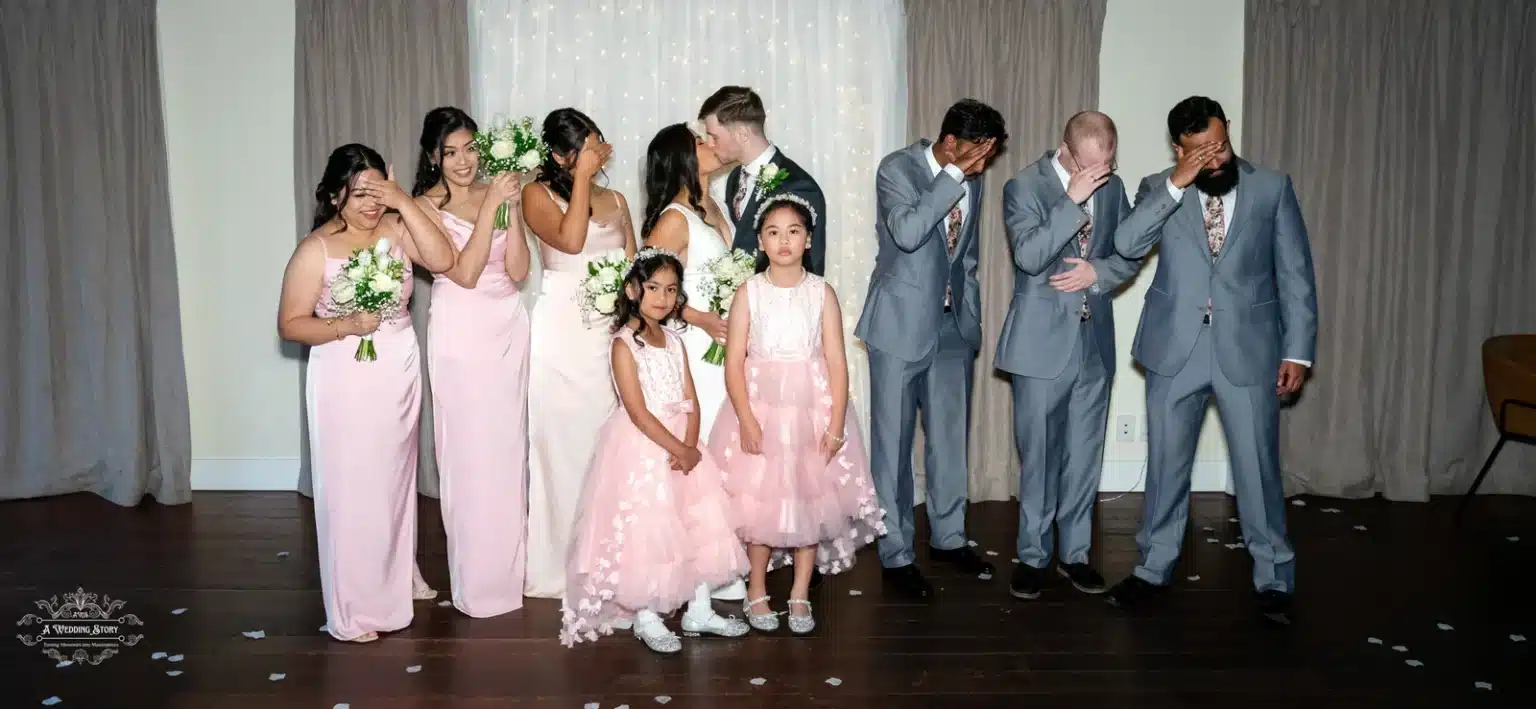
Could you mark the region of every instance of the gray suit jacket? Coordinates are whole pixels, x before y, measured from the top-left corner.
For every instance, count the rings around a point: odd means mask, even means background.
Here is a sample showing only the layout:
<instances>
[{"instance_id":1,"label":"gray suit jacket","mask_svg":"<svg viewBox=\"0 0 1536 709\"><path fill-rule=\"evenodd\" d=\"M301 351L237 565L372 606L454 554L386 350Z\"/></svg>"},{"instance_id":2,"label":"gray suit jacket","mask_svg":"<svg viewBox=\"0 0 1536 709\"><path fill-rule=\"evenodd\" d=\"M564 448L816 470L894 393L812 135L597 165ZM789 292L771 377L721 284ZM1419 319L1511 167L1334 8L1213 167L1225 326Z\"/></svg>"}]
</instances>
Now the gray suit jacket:
<instances>
[{"instance_id":1,"label":"gray suit jacket","mask_svg":"<svg viewBox=\"0 0 1536 709\"><path fill-rule=\"evenodd\" d=\"M932 174L925 154L931 142L924 139L884 157L877 170L877 229L878 251L865 304L855 334L869 346L907 362L920 362L935 349L943 317L956 317L959 332L974 350L981 345L980 290L977 278L979 218L983 191L981 180L969 180L970 194L969 215L951 260L945 241L945 218L964 193L963 186L946 173ZM952 292L952 313L946 314L943 307L946 285Z\"/></svg>"},{"instance_id":2,"label":"gray suit jacket","mask_svg":"<svg viewBox=\"0 0 1536 709\"><path fill-rule=\"evenodd\" d=\"M1033 378L1053 379L1063 374L1076 344L1084 293L1061 293L1049 284L1050 277L1074 268L1063 259L1078 256L1076 234L1088 220L1090 214L1069 198L1052 164L1054 153L1047 153L1006 184L1004 194L1004 219L1015 265L1014 292L998 345L994 366L1006 372ZM1137 272L1140 260L1124 258L1114 250L1114 236L1120 221L1132 212L1121 179L1113 174L1092 198L1094 212L1087 259L1097 272L1097 282L1085 293L1092 317L1089 321L1107 375L1114 376L1116 355L1111 293Z\"/></svg>"},{"instance_id":3,"label":"gray suit jacket","mask_svg":"<svg viewBox=\"0 0 1536 709\"><path fill-rule=\"evenodd\" d=\"M1147 294L1133 349L1134 358L1154 374L1172 377L1182 369L1200 332L1208 299L1212 308L1211 332L1216 360L1223 374L1235 385L1252 386L1274 382L1281 359L1312 361L1315 355L1317 309L1313 263L1304 220L1289 176L1238 159L1239 182L1225 242L1218 259L1211 258L1198 191L1191 185L1176 202L1166 186L1172 167L1142 180L1134 210L1121 224L1115 236L1115 248L1126 257L1141 258L1155 245L1162 243L1154 280Z\"/></svg>"}]
</instances>

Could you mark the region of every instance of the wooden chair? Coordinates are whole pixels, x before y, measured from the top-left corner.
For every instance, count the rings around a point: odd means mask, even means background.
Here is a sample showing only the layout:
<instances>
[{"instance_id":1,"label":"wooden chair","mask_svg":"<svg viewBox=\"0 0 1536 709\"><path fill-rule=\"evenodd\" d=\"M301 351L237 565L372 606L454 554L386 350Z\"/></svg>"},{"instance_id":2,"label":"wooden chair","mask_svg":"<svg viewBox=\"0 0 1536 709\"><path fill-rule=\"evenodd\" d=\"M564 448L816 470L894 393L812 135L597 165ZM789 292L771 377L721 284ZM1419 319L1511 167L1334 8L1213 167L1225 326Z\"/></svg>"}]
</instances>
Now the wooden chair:
<instances>
[{"instance_id":1,"label":"wooden chair","mask_svg":"<svg viewBox=\"0 0 1536 709\"><path fill-rule=\"evenodd\" d=\"M1505 444L1512 440L1536 446L1536 334L1516 334L1492 337L1482 344L1482 357L1486 393L1499 437L1476 478L1458 506L1457 515L1458 519L1484 479Z\"/></svg>"}]
</instances>

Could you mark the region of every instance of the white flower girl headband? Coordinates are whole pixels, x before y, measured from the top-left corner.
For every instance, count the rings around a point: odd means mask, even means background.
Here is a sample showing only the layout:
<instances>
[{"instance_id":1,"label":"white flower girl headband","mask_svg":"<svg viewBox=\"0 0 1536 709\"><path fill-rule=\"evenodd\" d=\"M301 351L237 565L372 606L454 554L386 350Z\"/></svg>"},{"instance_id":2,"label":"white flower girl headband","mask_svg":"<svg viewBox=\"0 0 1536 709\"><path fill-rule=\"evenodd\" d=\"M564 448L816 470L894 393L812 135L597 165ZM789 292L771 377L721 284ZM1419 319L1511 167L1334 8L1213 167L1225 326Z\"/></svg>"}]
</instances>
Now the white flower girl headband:
<instances>
[{"instance_id":1,"label":"white flower girl headband","mask_svg":"<svg viewBox=\"0 0 1536 709\"><path fill-rule=\"evenodd\" d=\"M680 257L678 253L669 249L654 247L645 247L638 252L625 274L625 280L642 261L646 261L655 258L663 256L669 256L681 262Z\"/></svg>"},{"instance_id":2,"label":"white flower girl headband","mask_svg":"<svg viewBox=\"0 0 1536 709\"><path fill-rule=\"evenodd\" d=\"M755 216L753 226L754 230L759 229L764 216L775 204L783 202L792 202L805 208L810 215L811 221L810 227L814 227L818 219L816 211L806 199L790 193L777 193L767 198L760 206Z\"/></svg>"}]
</instances>

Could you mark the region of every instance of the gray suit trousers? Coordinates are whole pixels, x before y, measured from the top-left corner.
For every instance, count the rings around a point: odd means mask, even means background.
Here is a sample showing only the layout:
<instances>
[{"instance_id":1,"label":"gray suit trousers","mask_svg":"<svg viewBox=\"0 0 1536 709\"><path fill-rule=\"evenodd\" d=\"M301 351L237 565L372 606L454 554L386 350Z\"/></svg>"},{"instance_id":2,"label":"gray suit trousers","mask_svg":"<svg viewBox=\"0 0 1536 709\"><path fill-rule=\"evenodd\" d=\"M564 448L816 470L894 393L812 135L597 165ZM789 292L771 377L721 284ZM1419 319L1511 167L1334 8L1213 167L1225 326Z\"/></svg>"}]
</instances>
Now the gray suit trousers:
<instances>
[{"instance_id":1,"label":"gray suit trousers","mask_svg":"<svg viewBox=\"0 0 1536 709\"><path fill-rule=\"evenodd\" d=\"M901 567L915 562L913 443L917 415L921 412L925 441L926 503L930 528L930 547L946 551L966 545L965 518L968 496L967 437L975 351L960 334L954 315L944 314L937 345L924 361L908 362L869 346L867 350L870 375L870 463L878 500L886 512L887 534L877 541L883 568Z\"/></svg>"},{"instance_id":2,"label":"gray suit trousers","mask_svg":"<svg viewBox=\"0 0 1536 709\"><path fill-rule=\"evenodd\" d=\"M1020 507L1016 557L1023 563L1040 569L1048 566L1057 547L1055 536L1059 532L1059 553L1062 563L1087 563L1091 543L1093 512L1101 478L1110 384L1091 324L1082 322L1075 333L1076 343L1064 372L1053 380L1012 375L1015 438L1021 462L1018 496Z\"/></svg>"},{"instance_id":3,"label":"gray suit trousers","mask_svg":"<svg viewBox=\"0 0 1536 709\"><path fill-rule=\"evenodd\" d=\"M1147 401L1149 432L1148 473L1145 490L1143 520L1136 538L1143 558L1133 573L1147 582L1168 585L1177 560L1188 519L1191 471L1209 399L1212 393L1225 434L1242 533L1253 562L1253 583L1256 591L1275 590L1294 593L1294 554L1286 533L1286 509L1278 456L1279 400L1271 380L1243 387L1230 382L1213 356L1213 336L1208 326L1199 333L1186 365L1173 377L1147 373Z\"/></svg>"}]
</instances>

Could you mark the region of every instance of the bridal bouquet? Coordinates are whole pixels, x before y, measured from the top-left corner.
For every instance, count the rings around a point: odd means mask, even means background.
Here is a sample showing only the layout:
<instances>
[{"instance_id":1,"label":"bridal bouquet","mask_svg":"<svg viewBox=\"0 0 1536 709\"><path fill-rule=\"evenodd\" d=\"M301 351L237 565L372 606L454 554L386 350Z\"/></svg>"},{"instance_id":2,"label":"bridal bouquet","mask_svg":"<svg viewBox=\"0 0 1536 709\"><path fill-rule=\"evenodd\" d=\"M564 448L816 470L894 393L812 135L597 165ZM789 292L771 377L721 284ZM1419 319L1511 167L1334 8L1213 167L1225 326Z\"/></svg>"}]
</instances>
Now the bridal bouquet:
<instances>
[{"instance_id":1,"label":"bridal bouquet","mask_svg":"<svg viewBox=\"0 0 1536 709\"><path fill-rule=\"evenodd\" d=\"M373 249L357 249L330 284L331 309L341 317L360 312L374 314L383 322L402 315L405 309L402 297L404 280L409 277L404 260L391 257L389 239L378 240ZM377 357L372 335L363 335L354 356L357 361L376 361Z\"/></svg>"},{"instance_id":2,"label":"bridal bouquet","mask_svg":"<svg viewBox=\"0 0 1536 709\"><path fill-rule=\"evenodd\" d=\"M587 264L588 276L583 282L579 292L581 311L588 317L594 314L602 316L611 316L616 312L617 300L621 295L624 279L630 267L631 263L622 249L612 249Z\"/></svg>"},{"instance_id":3,"label":"bridal bouquet","mask_svg":"<svg viewBox=\"0 0 1536 709\"><path fill-rule=\"evenodd\" d=\"M475 139L481 167L487 178L493 178L507 172L528 173L538 168L548 153L548 148L535 128L531 118L526 117L513 121L494 119L489 129L475 134ZM498 208L493 226L498 229L507 229L510 218L508 205L504 202Z\"/></svg>"},{"instance_id":4,"label":"bridal bouquet","mask_svg":"<svg viewBox=\"0 0 1536 709\"><path fill-rule=\"evenodd\" d=\"M755 257L743 250L737 249L706 262L702 290L708 302L708 310L723 317L729 313L735 293L755 272ZM718 342L713 342L703 356L704 361L721 366L725 359L725 348Z\"/></svg>"}]
</instances>

